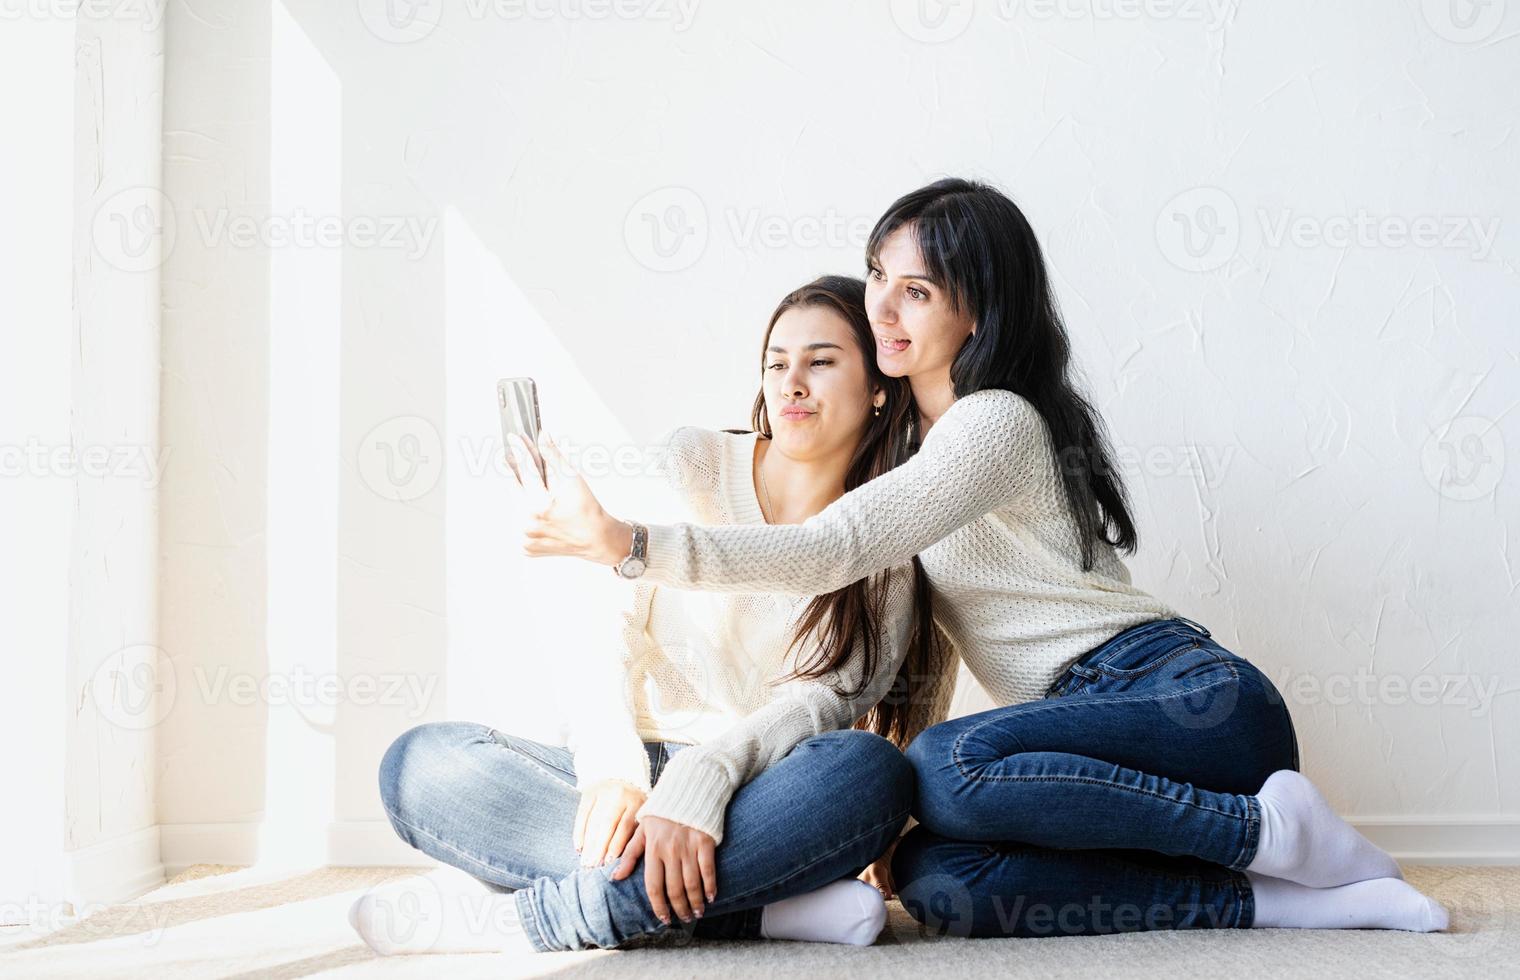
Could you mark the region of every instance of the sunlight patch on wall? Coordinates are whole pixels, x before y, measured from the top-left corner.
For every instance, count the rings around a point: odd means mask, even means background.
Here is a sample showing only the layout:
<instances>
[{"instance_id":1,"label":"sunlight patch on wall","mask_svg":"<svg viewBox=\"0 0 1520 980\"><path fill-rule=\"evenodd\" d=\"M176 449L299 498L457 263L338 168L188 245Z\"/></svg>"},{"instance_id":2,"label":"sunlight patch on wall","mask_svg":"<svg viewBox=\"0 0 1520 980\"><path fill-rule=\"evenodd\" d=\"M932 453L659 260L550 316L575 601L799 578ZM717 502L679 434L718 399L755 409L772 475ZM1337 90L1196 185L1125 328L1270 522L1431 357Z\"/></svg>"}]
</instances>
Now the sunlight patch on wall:
<instances>
[{"instance_id":1,"label":"sunlight patch on wall","mask_svg":"<svg viewBox=\"0 0 1520 980\"><path fill-rule=\"evenodd\" d=\"M342 246L295 238L270 247L270 314L268 484L267 735L265 812L258 855L261 865L325 861L327 830L334 813L334 735L337 632L336 627ZM271 151L270 228L285 224L295 233L302 215L329 221L342 216L341 85L336 74L281 3L272 4Z\"/></svg>"}]
</instances>

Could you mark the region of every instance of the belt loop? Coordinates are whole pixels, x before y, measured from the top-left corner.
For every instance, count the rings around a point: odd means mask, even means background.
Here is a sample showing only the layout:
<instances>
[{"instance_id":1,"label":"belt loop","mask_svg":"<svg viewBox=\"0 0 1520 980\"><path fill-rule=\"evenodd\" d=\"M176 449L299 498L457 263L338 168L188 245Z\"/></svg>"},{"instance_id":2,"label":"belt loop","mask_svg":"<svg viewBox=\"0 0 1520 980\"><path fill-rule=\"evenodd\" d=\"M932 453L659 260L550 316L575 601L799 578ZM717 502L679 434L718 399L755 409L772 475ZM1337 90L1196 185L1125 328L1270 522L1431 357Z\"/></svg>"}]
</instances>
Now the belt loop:
<instances>
[{"instance_id":1,"label":"belt loop","mask_svg":"<svg viewBox=\"0 0 1520 980\"><path fill-rule=\"evenodd\" d=\"M1174 618L1191 626L1201 633L1206 637L1211 636L1209 630L1200 624L1190 619L1179 615Z\"/></svg>"}]
</instances>

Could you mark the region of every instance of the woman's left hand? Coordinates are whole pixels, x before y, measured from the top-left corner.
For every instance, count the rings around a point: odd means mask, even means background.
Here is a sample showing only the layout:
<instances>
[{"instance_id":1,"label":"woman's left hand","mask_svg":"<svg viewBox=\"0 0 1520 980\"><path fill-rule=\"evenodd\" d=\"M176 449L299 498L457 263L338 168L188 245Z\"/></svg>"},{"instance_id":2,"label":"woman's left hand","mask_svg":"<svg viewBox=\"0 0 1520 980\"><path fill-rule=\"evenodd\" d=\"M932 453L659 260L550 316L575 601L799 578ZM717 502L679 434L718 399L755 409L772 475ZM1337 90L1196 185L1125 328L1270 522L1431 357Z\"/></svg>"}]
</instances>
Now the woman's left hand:
<instances>
[{"instance_id":1,"label":"woman's left hand","mask_svg":"<svg viewBox=\"0 0 1520 980\"><path fill-rule=\"evenodd\" d=\"M717 882L714 838L705 832L671 820L650 816L640 822L612 876L612 880L621 880L629 875L642 857L644 861L646 892L656 916L669 926L672 909L683 922L702 917L707 903L716 899Z\"/></svg>"},{"instance_id":2,"label":"woman's left hand","mask_svg":"<svg viewBox=\"0 0 1520 980\"><path fill-rule=\"evenodd\" d=\"M632 531L628 525L607 514L580 473L565 459L551 438L545 434L546 450L542 458L522 436L514 435L508 449L515 466L514 479L524 492L527 513L522 552L529 557L571 556L613 567L631 551ZM537 479L541 458L548 486Z\"/></svg>"}]
</instances>

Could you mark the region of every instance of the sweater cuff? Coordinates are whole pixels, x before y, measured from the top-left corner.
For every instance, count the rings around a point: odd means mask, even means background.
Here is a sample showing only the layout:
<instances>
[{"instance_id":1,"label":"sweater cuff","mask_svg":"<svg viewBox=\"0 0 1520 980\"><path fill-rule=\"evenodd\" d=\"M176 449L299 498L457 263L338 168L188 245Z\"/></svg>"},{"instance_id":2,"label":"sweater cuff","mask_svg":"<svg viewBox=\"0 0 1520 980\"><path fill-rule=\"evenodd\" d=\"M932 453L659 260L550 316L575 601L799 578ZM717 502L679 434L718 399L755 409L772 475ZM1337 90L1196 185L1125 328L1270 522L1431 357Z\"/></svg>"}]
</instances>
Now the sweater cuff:
<instances>
[{"instance_id":1,"label":"sweater cuff","mask_svg":"<svg viewBox=\"0 0 1520 980\"><path fill-rule=\"evenodd\" d=\"M646 546L646 571L658 580L673 569L679 557L678 535L674 527L667 525L647 525L648 532Z\"/></svg>"},{"instance_id":2,"label":"sweater cuff","mask_svg":"<svg viewBox=\"0 0 1520 980\"><path fill-rule=\"evenodd\" d=\"M679 752L668 761L659 780L638 813L637 819L642 820L650 816L671 820L707 833L718 843L722 842L726 809L735 787L728 768L705 754L696 746Z\"/></svg>"}]
</instances>

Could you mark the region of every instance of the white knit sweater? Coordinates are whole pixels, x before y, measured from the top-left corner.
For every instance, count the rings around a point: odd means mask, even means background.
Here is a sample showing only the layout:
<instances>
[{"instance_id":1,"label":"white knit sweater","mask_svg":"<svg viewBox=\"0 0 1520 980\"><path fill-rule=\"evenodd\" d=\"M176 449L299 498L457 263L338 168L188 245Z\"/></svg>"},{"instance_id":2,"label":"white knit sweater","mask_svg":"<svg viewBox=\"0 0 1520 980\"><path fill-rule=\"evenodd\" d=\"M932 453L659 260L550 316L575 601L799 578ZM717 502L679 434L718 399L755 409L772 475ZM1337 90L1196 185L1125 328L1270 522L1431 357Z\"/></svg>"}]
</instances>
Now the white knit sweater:
<instances>
[{"instance_id":1,"label":"white knit sweater","mask_svg":"<svg viewBox=\"0 0 1520 980\"><path fill-rule=\"evenodd\" d=\"M805 739L820 732L849 727L887 694L906 653L912 626L912 566L906 559L891 567L875 671L855 698L837 694L861 686L862 664L858 653L840 670L819 678L772 684L816 651L816 643L804 642L789 656L786 649L811 593L797 595L694 592L663 588L647 577L635 583L632 603L621 619L620 664L589 671L575 700L571 726L577 784L583 789L603 779L620 779L651 793L637 817L660 816L703 830L722 842L725 809L734 792ZM665 437L664 469L684 516L704 524L766 526L752 479L757 433L738 435L683 426ZM953 661L937 665L925 698L910 711L910 727L919 729L944 718L954 683ZM673 754L652 791L645 741L674 741L693 745Z\"/></svg>"},{"instance_id":2,"label":"white knit sweater","mask_svg":"<svg viewBox=\"0 0 1520 980\"><path fill-rule=\"evenodd\" d=\"M999 704L1014 704L1040 698L1074 660L1132 625L1179 615L1168 605L1130 584L1129 573L1112 548L1099 542L1094 569L1083 572L1076 526L1066 505L1044 418L1024 397L1002 389L986 389L958 399L929 430L917 454L901 466L844 495L816 515L799 525L707 527L684 523L650 526L648 579L687 589L822 593L918 555L936 591L936 618L977 680Z\"/></svg>"}]
</instances>

